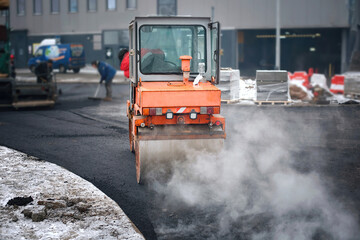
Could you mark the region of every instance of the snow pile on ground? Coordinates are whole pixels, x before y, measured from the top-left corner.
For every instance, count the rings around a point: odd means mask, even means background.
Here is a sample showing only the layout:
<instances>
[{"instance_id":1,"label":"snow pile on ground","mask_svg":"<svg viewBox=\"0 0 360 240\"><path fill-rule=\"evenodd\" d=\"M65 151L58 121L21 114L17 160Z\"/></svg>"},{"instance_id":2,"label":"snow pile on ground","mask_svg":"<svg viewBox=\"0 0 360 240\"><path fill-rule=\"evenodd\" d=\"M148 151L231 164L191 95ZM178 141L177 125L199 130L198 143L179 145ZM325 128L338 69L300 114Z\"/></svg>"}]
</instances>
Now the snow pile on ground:
<instances>
[{"instance_id":1,"label":"snow pile on ground","mask_svg":"<svg viewBox=\"0 0 360 240\"><path fill-rule=\"evenodd\" d=\"M0 146L0 239L145 239L116 203L90 183L70 172L54 164L42 161L11 149ZM12 205L13 201L25 198L31 202L24 206Z\"/></svg>"}]
</instances>

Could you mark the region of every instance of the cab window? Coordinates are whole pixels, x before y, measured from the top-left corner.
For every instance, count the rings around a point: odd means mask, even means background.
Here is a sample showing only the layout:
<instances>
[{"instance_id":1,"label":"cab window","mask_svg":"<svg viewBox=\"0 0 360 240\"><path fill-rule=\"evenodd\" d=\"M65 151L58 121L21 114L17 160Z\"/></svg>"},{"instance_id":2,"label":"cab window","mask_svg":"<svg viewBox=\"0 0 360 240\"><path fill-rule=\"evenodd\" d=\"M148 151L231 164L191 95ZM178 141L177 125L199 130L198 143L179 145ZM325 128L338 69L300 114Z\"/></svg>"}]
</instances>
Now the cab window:
<instances>
[{"instance_id":1,"label":"cab window","mask_svg":"<svg viewBox=\"0 0 360 240\"><path fill-rule=\"evenodd\" d=\"M140 71L144 74L159 74L163 73L182 74L181 69L181 61L178 57L185 55L192 56L190 72L195 74L198 73L198 66L200 62L206 64L206 29L202 26L173 26L151 25L144 25L140 27Z\"/></svg>"},{"instance_id":2,"label":"cab window","mask_svg":"<svg viewBox=\"0 0 360 240\"><path fill-rule=\"evenodd\" d=\"M38 48L34 55L35 57L39 57L43 55L43 48L39 48L39 50Z\"/></svg>"}]
</instances>

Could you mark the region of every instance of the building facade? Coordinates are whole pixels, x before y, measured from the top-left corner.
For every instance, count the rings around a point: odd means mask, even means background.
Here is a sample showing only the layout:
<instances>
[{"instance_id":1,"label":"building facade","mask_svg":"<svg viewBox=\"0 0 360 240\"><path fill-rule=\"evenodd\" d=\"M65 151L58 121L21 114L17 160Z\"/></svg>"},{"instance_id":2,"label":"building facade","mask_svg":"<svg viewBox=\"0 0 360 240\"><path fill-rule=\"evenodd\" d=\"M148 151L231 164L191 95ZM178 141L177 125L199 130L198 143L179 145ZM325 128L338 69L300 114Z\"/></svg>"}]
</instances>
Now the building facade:
<instances>
[{"instance_id":1,"label":"building facade","mask_svg":"<svg viewBox=\"0 0 360 240\"><path fill-rule=\"evenodd\" d=\"M17 60L16 64L20 67L26 67L26 63L37 44L46 38L56 38L63 43L83 43L88 63L95 59L105 60L118 68L117 52L128 45L128 24L135 16L158 15L183 15L212 17L213 21L220 21L222 28L222 52L221 65L225 67L240 68L242 75L255 75L255 69L274 69L275 61L275 42L276 0L25 0L11 0L10 7L10 22L12 30L12 50ZM360 49L359 42L359 16L360 8L358 0L280 0L281 50L281 68L290 71L297 71L306 70L311 67L323 73L330 74L338 73L348 70L352 59ZM0 22L5 18L1 13Z\"/></svg>"}]
</instances>

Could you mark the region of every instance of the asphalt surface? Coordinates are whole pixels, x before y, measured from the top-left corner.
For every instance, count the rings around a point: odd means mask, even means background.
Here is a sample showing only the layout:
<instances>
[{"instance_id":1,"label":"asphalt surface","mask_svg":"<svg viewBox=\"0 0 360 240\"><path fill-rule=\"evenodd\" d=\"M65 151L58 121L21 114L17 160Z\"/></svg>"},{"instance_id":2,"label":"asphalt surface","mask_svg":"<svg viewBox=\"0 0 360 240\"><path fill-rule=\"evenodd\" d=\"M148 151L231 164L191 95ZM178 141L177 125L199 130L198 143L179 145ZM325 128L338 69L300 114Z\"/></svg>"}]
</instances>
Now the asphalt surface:
<instances>
[{"instance_id":1,"label":"asphalt surface","mask_svg":"<svg viewBox=\"0 0 360 240\"><path fill-rule=\"evenodd\" d=\"M88 100L88 96L93 96L97 84L65 84L59 86L63 93L60 97L59 101L53 109L44 108L40 109L26 109L17 111L10 109L2 109L0 113L0 145L9 147L50 162L55 163L67 169L91 182L111 198L115 200L132 221L138 226L146 237L150 239L155 238L155 233L147 214L148 194L145 188L136 184L134 155L128 150L128 136L126 112L126 98L128 91L128 85L113 85L113 91L114 97L114 102L108 102ZM104 89L99 93L104 95ZM105 114L103 108L108 110Z\"/></svg>"},{"instance_id":2,"label":"asphalt surface","mask_svg":"<svg viewBox=\"0 0 360 240\"><path fill-rule=\"evenodd\" d=\"M87 99L95 93L96 84L74 83L76 84L58 84L63 93L53 109L28 109L22 110L0 109L0 145L12 148L59 165L88 180L119 204L122 209L135 224L147 239L252 239L255 234L266 233L262 239L274 239L278 236L271 229L277 224L275 214L262 211L255 214L246 214L235 217L229 224L228 231L224 232L218 214L236 201L241 195L228 196L202 205L201 202L189 204L170 194L168 180L161 181L155 186L162 185L161 192L158 187L137 185L135 174L135 156L129 151L128 140L128 124L126 116L126 102L129 92L127 84L113 85L114 100L110 102L96 101ZM270 151L266 157L269 159L278 158L280 163L283 159L276 155L284 150L271 152L269 148L284 147L286 155L291 161L285 164L291 171L308 176L314 172L319 177L331 200L341 203L341 212L346 212L355 222L356 229L360 228L360 113L360 106L308 106L292 107L278 106L270 107L224 105L221 112L227 119L227 130L226 150L233 153L244 150L243 145L252 150L236 161L240 163L244 158L255 159L262 157L258 153ZM311 235L311 239L337 239L332 234L327 224ZM246 185L240 184L234 188L252 188L250 177ZM358 235L350 231L346 239L358 239ZM208 198L214 192L209 188L204 196ZM220 188L217 192L223 191L228 194L225 190Z\"/></svg>"}]
</instances>

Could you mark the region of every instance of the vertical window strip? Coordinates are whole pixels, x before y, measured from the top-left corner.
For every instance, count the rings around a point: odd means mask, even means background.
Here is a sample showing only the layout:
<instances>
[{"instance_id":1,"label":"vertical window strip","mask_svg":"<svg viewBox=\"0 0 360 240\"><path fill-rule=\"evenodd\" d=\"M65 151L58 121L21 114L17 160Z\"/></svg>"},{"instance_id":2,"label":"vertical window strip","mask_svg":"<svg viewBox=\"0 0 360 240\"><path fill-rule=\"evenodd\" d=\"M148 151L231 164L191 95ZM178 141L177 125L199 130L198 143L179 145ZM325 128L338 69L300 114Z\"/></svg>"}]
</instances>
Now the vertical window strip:
<instances>
[{"instance_id":1,"label":"vertical window strip","mask_svg":"<svg viewBox=\"0 0 360 240\"><path fill-rule=\"evenodd\" d=\"M116 0L106 0L106 5L107 3L106 9L112 11L116 10L117 7L116 4L117 3Z\"/></svg>"},{"instance_id":2,"label":"vertical window strip","mask_svg":"<svg viewBox=\"0 0 360 240\"><path fill-rule=\"evenodd\" d=\"M69 0L69 11L70 13L74 13L78 12L78 0Z\"/></svg>"},{"instance_id":3,"label":"vertical window strip","mask_svg":"<svg viewBox=\"0 0 360 240\"><path fill-rule=\"evenodd\" d=\"M17 15L23 16L24 14L25 16L25 0L17 0Z\"/></svg>"},{"instance_id":4,"label":"vertical window strip","mask_svg":"<svg viewBox=\"0 0 360 240\"><path fill-rule=\"evenodd\" d=\"M34 15L41 15L42 13L42 0L33 0L33 11Z\"/></svg>"},{"instance_id":5,"label":"vertical window strip","mask_svg":"<svg viewBox=\"0 0 360 240\"><path fill-rule=\"evenodd\" d=\"M51 0L51 4L50 8L51 8L50 12L54 14L55 14L60 12L60 4L59 0Z\"/></svg>"}]
</instances>

